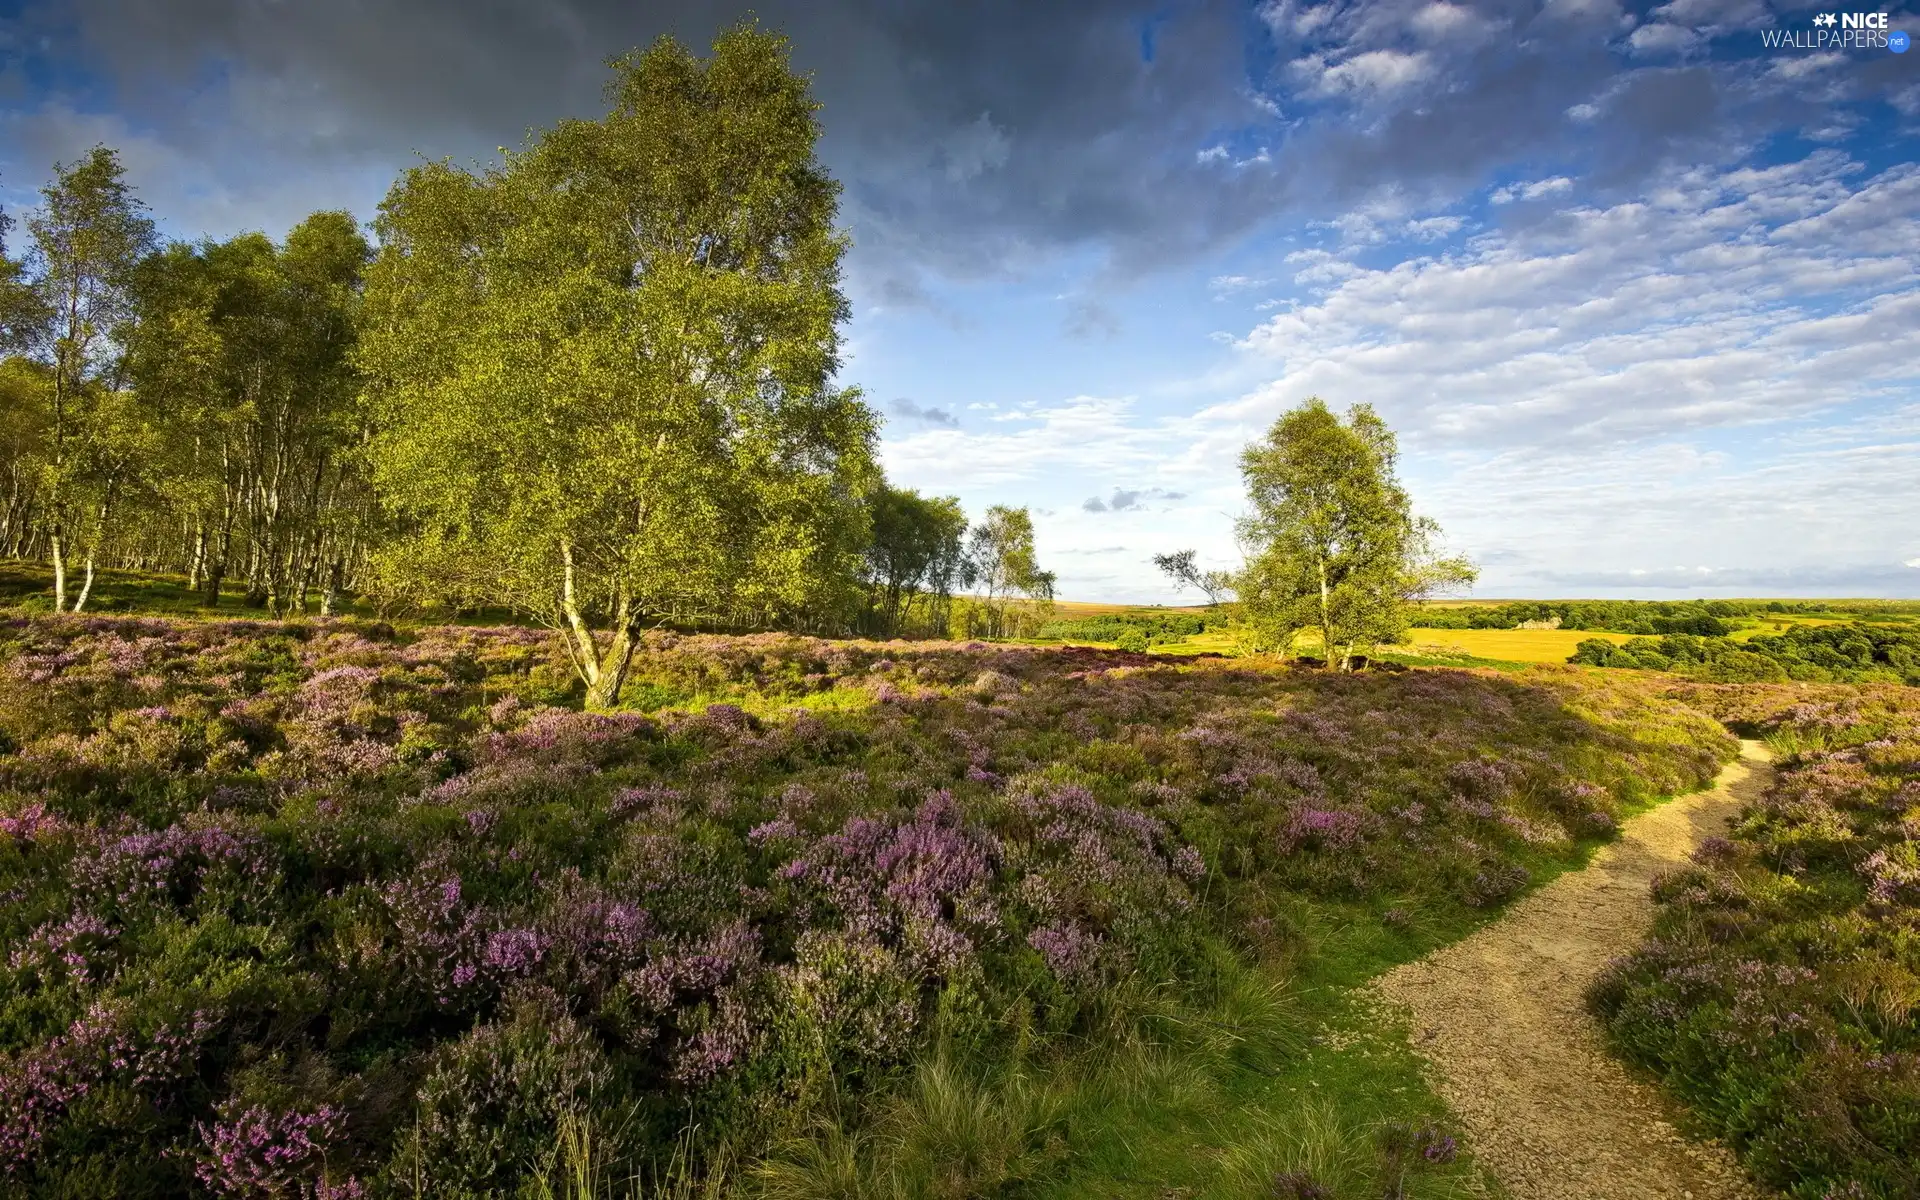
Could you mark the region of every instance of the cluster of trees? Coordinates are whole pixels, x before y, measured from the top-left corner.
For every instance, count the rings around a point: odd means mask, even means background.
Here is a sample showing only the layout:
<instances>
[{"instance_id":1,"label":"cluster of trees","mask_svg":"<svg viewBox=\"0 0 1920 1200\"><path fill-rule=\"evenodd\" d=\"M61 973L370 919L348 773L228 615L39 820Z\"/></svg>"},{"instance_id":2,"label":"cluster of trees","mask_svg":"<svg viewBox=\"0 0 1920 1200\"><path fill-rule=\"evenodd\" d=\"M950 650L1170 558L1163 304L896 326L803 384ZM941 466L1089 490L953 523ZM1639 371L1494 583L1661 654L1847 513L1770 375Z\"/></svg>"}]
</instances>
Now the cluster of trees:
<instances>
[{"instance_id":1,"label":"cluster of trees","mask_svg":"<svg viewBox=\"0 0 1920 1200\"><path fill-rule=\"evenodd\" d=\"M1920 686L1920 631L1857 623L1825 626L1797 625L1778 635L1757 635L1745 641L1677 633L1658 638L1634 637L1622 645L1600 638L1582 640L1568 661L1582 665L1680 672L1719 682L1891 682Z\"/></svg>"},{"instance_id":2,"label":"cluster of trees","mask_svg":"<svg viewBox=\"0 0 1920 1200\"><path fill-rule=\"evenodd\" d=\"M1758 601L1530 601L1496 605L1467 605L1445 608L1422 608L1415 621L1420 627L1444 629L1515 629L1525 623L1558 622L1558 627L1575 630L1600 630L1641 635L1692 634L1702 636L1725 636L1736 627L1729 622L1765 610Z\"/></svg>"},{"instance_id":3,"label":"cluster of trees","mask_svg":"<svg viewBox=\"0 0 1920 1200\"><path fill-rule=\"evenodd\" d=\"M1231 619L1250 650L1289 653L1303 632L1316 632L1325 661L1343 670L1375 646L1403 641L1418 600L1470 585L1477 573L1470 561L1440 552L1438 524L1413 512L1410 496L1397 478L1397 443L1393 433L1369 405L1355 405L1342 417L1315 396L1280 417L1261 440L1244 449L1240 463L1252 510L1237 527L1245 561L1238 570L1203 570L1190 549L1157 556L1154 561L1179 586L1198 589L1216 606L1231 599Z\"/></svg>"},{"instance_id":4,"label":"cluster of trees","mask_svg":"<svg viewBox=\"0 0 1920 1200\"><path fill-rule=\"evenodd\" d=\"M83 610L100 567L182 572L212 605L237 582L251 603L280 615L361 590L390 607L509 605L562 631L593 704L615 696L647 623L1001 635L1050 603L1054 576L1039 568L1026 510L995 508L971 528L957 501L887 487L873 455L878 419L856 390L835 385L844 317L836 184L816 160L817 109L781 38L743 25L724 33L704 60L669 39L616 60L604 119L564 121L482 171L431 161L406 172L387 195L369 240L348 213L316 212L278 243L260 235L164 245L108 147L54 170L18 259L0 251L0 475L0 555L50 562L57 610Z\"/></svg>"},{"instance_id":5,"label":"cluster of trees","mask_svg":"<svg viewBox=\"0 0 1920 1200\"><path fill-rule=\"evenodd\" d=\"M957 638L1028 636L1034 633L1052 610L1057 576L1039 567L1032 519L1027 509L990 505L981 521L970 528L957 498L929 498L882 484L872 500L871 538L861 574L868 592L863 626L873 632L909 632Z\"/></svg>"},{"instance_id":6,"label":"cluster of trees","mask_svg":"<svg viewBox=\"0 0 1920 1200\"><path fill-rule=\"evenodd\" d=\"M328 608L362 542L372 510L352 451L362 432L352 381L354 306L369 247L349 215L333 212L312 215L277 245L259 234L194 245L161 246L113 151L100 147L76 163L58 166L28 224L28 253L5 261L5 339L11 354L0 366L0 467L7 491L0 527L0 553L51 562L56 608L83 609L101 565L177 568L214 596L230 573L241 577L254 601L283 610L318 587Z\"/></svg>"},{"instance_id":7,"label":"cluster of trees","mask_svg":"<svg viewBox=\"0 0 1920 1200\"><path fill-rule=\"evenodd\" d=\"M1228 623L1222 614L1176 612L1122 612L1069 620L1048 621L1035 634L1036 638L1069 641L1112 642L1124 649L1144 650L1148 647L1182 642L1211 628L1222 628Z\"/></svg>"}]
</instances>

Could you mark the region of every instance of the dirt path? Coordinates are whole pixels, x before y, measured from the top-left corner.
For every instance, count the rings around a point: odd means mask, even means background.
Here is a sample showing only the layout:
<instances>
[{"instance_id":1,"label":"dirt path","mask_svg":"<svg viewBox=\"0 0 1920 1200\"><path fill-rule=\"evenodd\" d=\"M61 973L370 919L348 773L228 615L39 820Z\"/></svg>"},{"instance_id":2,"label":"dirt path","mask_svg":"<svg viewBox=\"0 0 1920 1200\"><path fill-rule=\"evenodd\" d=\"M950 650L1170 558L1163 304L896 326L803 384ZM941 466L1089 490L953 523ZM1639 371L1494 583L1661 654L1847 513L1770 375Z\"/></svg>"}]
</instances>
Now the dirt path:
<instances>
[{"instance_id":1,"label":"dirt path","mask_svg":"<svg viewBox=\"0 0 1920 1200\"><path fill-rule=\"evenodd\" d=\"M1584 1007L1584 989L1610 959L1637 946L1652 917L1648 883L1657 871L1681 861L1703 838L1722 833L1743 803L1758 797L1773 773L1765 751L1757 742L1742 742L1741 759L1725 768L1712 791L1679 798L1626 822L1621 840L1598 853L1587 868L1555 879L1475 935L1388 974L1376 985L1388 1002L1410 1009L1413 1044L1428 1060L1434 1085L1461 1118L1476 1158L1519 1200L1714 1200L1762 1197L1722 1145L1688 1141L1667 1121L1673 1108L1657 1091L1633 1079L1603 1050L1596 1025Z\"/></svg>"}]
</instances>

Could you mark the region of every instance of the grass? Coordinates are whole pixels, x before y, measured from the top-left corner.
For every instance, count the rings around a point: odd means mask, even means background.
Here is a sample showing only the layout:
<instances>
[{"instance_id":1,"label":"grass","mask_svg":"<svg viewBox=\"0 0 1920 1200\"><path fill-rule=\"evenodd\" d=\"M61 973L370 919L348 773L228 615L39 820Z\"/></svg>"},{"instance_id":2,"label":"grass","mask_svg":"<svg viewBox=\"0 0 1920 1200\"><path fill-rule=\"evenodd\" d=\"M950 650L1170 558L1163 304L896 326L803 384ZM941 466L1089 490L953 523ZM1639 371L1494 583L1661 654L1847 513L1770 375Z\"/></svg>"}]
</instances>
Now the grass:
<instances>
[{"instance_id":1,"label":"grass","mask_svg":"<svg viewBox=\"0 0 1920 1200\"><path fill-rule=\"evenodd\" d=\"M1109 1019L1116 1033L1051 1062L970 1066L939 1050L918 1065L909 1084L859 1121L823 1120L754 1168L746 1194L780 1200L1009 1196L1048 1200L1095 1196L1120 1200L1292 1200L1275 1182L1295 1171L1327 1188L1328 1197L1455 1198L1506 1195L1464 1149L1453 1162L1408 1165L1384 1149L1392 1130L1451 1129L1452 1115L1428 1083L1404 1025L1363 991L1374 977L1472 933L1501 913L1402 909L1388 900L1365 906L1292 897L1280 918L1286 947L1272 959L1247 966L1224 961L1221 981L1209 997L1181 997L1171 990L1138 985ZM1591 860L1590 845L1575 855L1541 853L1526 858L1536 887Z\"/></svg>"},{"instance_id":2,"label":"grass","mask_svg":"<svg viewBox=\"0 0 1920 1200\"><path fill-rule=\"evenodd\" d=\"M783 1200L1014 1195L1050 1200L1090 1196L1149 1199L1264 1200L1284 1173L1303 1172L1338 1196L1450 1197L1489 1194L1489 1186L1467 1156L1410 1170L1381 1150L1382 1134L1393 1127L1447 1129L1447 1110L1426 1085L1402 1029L1355 998L1350 985L1418 951L1415 939L1380 939L1378 919L1329 909L1303 914L1303 929L1337 944L1298 975L1275 965L1231 970L1209 998L1182 1000L1170 990L1138 985L1123 1002L1122 1033L1051 1062L990 1066L937 1050L918 1066L909 1082L857 1125L825 1120L754 1169L752 1193ZM1349 919L1374 929L1354 939Z\"/></svg>"}]
</instances>

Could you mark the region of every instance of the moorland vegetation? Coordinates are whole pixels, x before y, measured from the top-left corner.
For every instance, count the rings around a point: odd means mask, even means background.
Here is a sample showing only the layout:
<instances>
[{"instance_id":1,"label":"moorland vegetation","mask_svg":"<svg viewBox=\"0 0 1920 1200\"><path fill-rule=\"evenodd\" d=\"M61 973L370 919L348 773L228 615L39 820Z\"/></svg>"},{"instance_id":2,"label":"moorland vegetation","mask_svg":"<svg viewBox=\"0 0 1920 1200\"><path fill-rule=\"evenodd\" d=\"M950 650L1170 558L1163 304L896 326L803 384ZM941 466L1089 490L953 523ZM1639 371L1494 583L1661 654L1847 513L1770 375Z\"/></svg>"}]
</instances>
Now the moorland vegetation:
<instances>
[{"instance_id":1,"label":"moorland vegetation","mask_svg":"<svg viewBox=\"0 0 1920 1200\"><path fill-rule=\"evenodd\" d=\"M1110 651L646 634L623 712L579 712L581 684L557 638L540 630L58 616L12 617L0 625L0 929L10 950L0 986L0 1188L21 1195L104 1189L118 1195L482 1195L532 1186L566 1131L590 1123L595 1160L611 1179L734 1162L738 1183L841 1196L833 1170L895 1171L873 1148L832 1169L780 1149L825 1113L847 1122L933 1055L967 1078L1028 1071L1140 1020L1140 995L1203 994L1256 964L1283 981L1371 927L1409 953L1570 864L1637 805L1708 780L1732 744L1716 723L1660 696L1647 676L1550 668L1525 679L1461 672L1372 675L1278 670L1254 660L1166 660ZM1042 1122L978 1165L974 1187L1072 1169L1075 1133Z\"/></svg>"},{"instance_id":2,"label":"moorland vegetation","mask_svg":"<svg viewBox=\"0 0 1920 1200\"><path fill-rule=\"evenodd\" d=\"M177 573L214 608L238 578L245 604L273 615L337 611L350 592L390 615L507 610L558 631L596 708L614 703L644 627L1001 635L1032 630L1053 593L1024 510L993 506L971 527L956 501L889 487L873 458L878 415L835 378L846 305L838 280L847 238L834 226L838 187L816 161L817 109L781 38L747 24L724 33L704 60L669 39L613 61L606 117L562 122L484 168L425 162L394 183L368 240L349 213L317 212L276 242L260 234L163 244L110 147L58 166L26 223L27 253L0 263L0 503L0 556L48 563L53 611L86 611L101 570Z\"/></svg>"},{"instance_id":3,"label":"moorland vegetation","mask_svg":"<svg viewBox=\"0 0 1920 1200\"><path fill-rule=\"evenodd\" d=\"M1399 484L1393 434L1370 408L1300 404L1243 454L1245 562L1208 570L1187 550L1155 558L1209 607L1055 622L1030 514L895 488L874 463L877 415L837 379L844 302L835 185L816 161L817 110L778 37L743 25L699 58L669 40L614 61L608 115L559 125L481 169L427 162L395 183L369 241L347 213L317 213L285 235L162 245L109 148L55 169L19 260L0 256L0 548L44 594L0 619L0 1194L554 1196L653 1186L787 1196L954 1196L1071 1183L1102 1135L1094 1104L1070 1115L1037 1080L1115 1047L1177 1048L1258 1075L1313 1043L1306 999L1457 934L1608 837L1627 811L1710 779L1733 745L1719 721L1765 733L1784 756L1780 788L1668 882L1655 940L1611 972L1593 999L1621 1052L1659 1072L1766 1177L1802 1196L1914 1196L1918 1136L1914 705L1920 645L1910 612L1855 606L1839 620L1786 603L1415 605L1473 578ZM1243 1146L1229 1192L1247 1195L1461 1195L1472 1175L1415 1082L1366 1099L1364 1135ZM1537 622L1632 636L1583 642L1570 665L1517 673L1293 671L1280 658L1305 645L1345 669L1400 641L1413 625L1499 630ZM1334 1078L1300 1127L1355 1129L1356 1099ZM164 594L193 617L95 616L103 588L130 606ZM1144 654L1227 629L1240 658ZM966 643L966 638L1112 642L1105 650ZM817 634L949 636L955 641L826 640ZM233 599L274 620L221 619Z\"/></svg>"},{"instance_id":4,"label":"moorland vegetation","mask_svg":"<svg viewBox=\"0 0 1920 1200\"><path fill-rule=\"evenodd\" d=\"M1679 691L1689 704L1769 743L1780 761L1776 784L1728 838L1711 838L1689 864L1656 884L1659 915L1651 938L1638 952L1611 966L1590 997L1617 1049L1657 1073L1709 1127L1735 1146L1760 1179L1796 1197L1909 1197L1920 1193L1920 691L1908 687L1694 686Z\"/></svg>"}]
</instances>

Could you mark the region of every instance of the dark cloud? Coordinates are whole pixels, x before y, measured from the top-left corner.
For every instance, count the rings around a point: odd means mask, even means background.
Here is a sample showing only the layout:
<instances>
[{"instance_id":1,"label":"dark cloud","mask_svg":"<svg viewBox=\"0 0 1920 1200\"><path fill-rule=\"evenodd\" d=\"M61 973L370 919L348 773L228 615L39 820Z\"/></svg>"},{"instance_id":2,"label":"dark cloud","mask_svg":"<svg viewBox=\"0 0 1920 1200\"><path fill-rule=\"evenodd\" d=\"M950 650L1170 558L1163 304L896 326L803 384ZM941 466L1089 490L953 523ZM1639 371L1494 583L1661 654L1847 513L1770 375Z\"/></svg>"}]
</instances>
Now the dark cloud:
<instances>
[{"instance_id":1,"label":"dark cloud","mask_svg":"<svg viewBox=\"0 0 1920 1200\"><path fill-rule=\"evenodd\" d=\"M888 411L904 423L925 426L958 428L959 422L951 412L936 406L922 406L909 399L899 397L888 406Z\"/></svg>"},{"instance_id":2,"label":"dark cloud","mask_svg":"<svg viewBox=\"0 0 1920 1200\"><path fill-rule=\"evenodd\" d=\"M1150 501L1172 501L1185 498L1185 493L1156 488L1134 489L1115 488L1108 498L1090 497L1081 504L1084 512L1095 513L1140 511L1146 509Z\"/></svg>"},{"instance_id":3,"label":"dark cloud","mask_svg":"<svg viewBox=\"0 0 1920 1200\"><path fill-rule=\"evenodd\" d=\"M1087 248L1123 275L1209 251L1280 215L1325 216L1383 190L1414 200L1481 183L1511 165L1588 156L1617 181L1722 140L1737 117L1724 67L1639 66L1623 42L1632 24L1607 0L1550 4L1538 12L1498 0L1447 7L1411 0L1316 7L1199 0L1170 8L1140 0L1078 0L1072 4L863 0L755 0L759 20L792 36L797 64L813 73L827 131L822 153L846 186L846 217L855 238L855 287L893 304L924 301L923 277L1006 277L1060 253ZM196 185L234 195L208 212L294 220L296 199L367 209L385 175L419 154L471 161L565 115L598 111L606 56L669 32L699 47L746 8L687 0L540 0L289 3L262 0L31 0L0 32L17 77L69 81L33 102L140 116L126 126ZM1097 304L1069 315L1077 332L1103 331ZM279 187L290 171L307 175L305 188Z\"/></svg>"}]
</instances>

